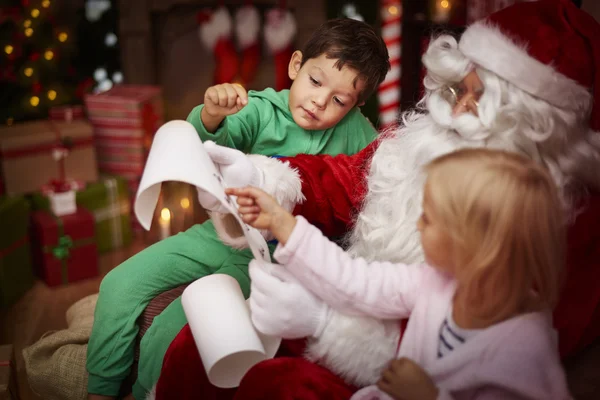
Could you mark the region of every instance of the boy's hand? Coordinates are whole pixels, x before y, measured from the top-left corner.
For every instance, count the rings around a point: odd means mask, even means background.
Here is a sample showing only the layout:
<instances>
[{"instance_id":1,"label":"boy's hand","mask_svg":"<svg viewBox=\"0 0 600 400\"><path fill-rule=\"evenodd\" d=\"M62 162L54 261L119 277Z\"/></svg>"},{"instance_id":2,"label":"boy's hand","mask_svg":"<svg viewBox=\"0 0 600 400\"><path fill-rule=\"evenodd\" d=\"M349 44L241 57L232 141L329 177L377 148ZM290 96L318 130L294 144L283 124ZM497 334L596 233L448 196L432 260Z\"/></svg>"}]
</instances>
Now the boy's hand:
<instances>
[{"instance_id":1,"label":"boy's hand","mask_svg":"<svg viewBox=\"0 0 600 400\"><path fill-rule=\"evenodd\" d=\"M425 370L413 361L407 358L402 358L391 361L387 368L383 371L381 379L377 383L378 388L396 399L401 400L435 400L438 396L438 391L437 387Z\"/></svg>"},{"instance_id":2,"label":"boy's hand","mask_svg":"<svg viewBox=\"0 0 600 400\"><path fill-rule=\"evenodd\" d=\"M278 204L274 198L260 189L253 187L246 187L244 188L229 188L225 190L226 194L237 196L238 211L243 221L257 229L265 229L270 230L273 234L282 244L286 243L296 223L294 216Z\"/></svg>"},{"instance_id":3,"label":"boy's hand","mask_svg":"<svg viewBox=\"0 0 600 400\"><path fill-rule=\"evenodd\" d=\"M224 83L210 87L206 90L204 97L204 109L208 116L215 118L223 118L229 115L237 113L240 110L248 103L248 95L245 89L239 84Z\"/></svg>"}]
</instances>

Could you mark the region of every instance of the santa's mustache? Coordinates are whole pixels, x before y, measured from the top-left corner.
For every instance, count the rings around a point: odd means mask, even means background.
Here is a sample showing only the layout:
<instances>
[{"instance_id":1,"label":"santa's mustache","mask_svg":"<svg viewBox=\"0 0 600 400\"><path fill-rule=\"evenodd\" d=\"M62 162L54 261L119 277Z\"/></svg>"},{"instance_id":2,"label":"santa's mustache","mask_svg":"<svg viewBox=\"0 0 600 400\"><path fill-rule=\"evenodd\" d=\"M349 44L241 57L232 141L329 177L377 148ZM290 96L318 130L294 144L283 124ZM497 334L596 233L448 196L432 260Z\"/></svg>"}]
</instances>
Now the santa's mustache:
<instances>
[{"instance_id":1,"label":"santa's mustache","mask_svg":"<svg viewBox=\"0 0 600 400\"><path fill-rule=\"evenodd\" d=\"M492 133L489 129L485 128L478 117L469 112L458 115L452 115L452 107L450 103L440 95L438 91L433 91L428 96L426 102L426 106L434 122L444 129L455 132L463 138L469 140L477 141L487 139Z\"/></svg>"}]
</instances>

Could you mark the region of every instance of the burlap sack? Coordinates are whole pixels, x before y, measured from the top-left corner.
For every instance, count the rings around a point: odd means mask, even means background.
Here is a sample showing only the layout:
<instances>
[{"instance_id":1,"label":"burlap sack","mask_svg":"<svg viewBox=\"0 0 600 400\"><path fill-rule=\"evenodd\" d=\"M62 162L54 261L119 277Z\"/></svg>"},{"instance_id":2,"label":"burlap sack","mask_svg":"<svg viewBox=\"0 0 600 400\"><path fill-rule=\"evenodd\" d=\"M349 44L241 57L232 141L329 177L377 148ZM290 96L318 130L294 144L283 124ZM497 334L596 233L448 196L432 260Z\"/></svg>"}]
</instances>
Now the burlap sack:
<instances>
[{"instance_id":1,"label":"burlap sack","mask_svg":"<svg viewBox=\"0 0 600 400\"><path fill-rule=\"evenodd\" d=\"M73 304L66 312L66 316L67 326L70 328L79 328L92 327L94 318L94 312L99 294L97 293L86 297Z\"/></svg>"},{"instance_id":2,"label":"burlap sack","mask_svg":"<svg viewBox=\"0 0 600 400\"><path fill-rule=\"evenodd\" d=\"M86 369L86 359L87 347L93 322L93 314L98 294L84 298L73 305L67 310L66 317L69 328L64 330L46 333L41 339L29 347L22 350L30 388L39 396L45 400L87 400L87 385L88 375Z\"/></svg>"}]
</instances>

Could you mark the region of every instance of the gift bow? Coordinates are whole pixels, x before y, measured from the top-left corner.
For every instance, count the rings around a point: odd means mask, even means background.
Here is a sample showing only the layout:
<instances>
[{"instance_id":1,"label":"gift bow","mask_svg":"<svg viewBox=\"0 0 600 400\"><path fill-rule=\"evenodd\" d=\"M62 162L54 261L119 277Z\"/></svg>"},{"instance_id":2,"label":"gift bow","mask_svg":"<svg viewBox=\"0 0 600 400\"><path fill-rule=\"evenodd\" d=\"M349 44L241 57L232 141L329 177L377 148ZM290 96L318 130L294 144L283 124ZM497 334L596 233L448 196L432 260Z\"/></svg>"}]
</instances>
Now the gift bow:
<instances>
[{"instance_id":1,"label":"gift bow","mask_svg":"<svg viewBox=\"0 0 600 400\"><path fill-rule=\"evenodd\" d=\"M43 189L47 189L49 192L56 193L64 193L74 189L74 188L71 182L56 179L52 179Z\"/></svg>"},{"instance_id":2,"label":"gift bow","mask_svg":"<svg viewBox=\"0 0 600 400\"><path fill-rule=\"evenodd\" d=\"M52 252L55 257L60 260L66 260L69 256L69 249L73 246L73 242L72 238L68 235L64 235L59 238L57 246L52 249Z\"/></svg>"}]
</instances>

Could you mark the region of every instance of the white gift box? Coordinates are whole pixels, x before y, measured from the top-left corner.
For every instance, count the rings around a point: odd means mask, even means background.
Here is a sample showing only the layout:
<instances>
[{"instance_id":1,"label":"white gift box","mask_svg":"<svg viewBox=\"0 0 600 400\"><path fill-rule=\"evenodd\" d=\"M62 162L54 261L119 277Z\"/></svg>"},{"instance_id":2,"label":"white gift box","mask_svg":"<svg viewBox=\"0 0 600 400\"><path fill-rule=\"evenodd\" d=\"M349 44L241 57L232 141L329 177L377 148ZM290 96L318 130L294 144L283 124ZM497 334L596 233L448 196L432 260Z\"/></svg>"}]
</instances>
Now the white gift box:
<instances>
[{"instance_id":1,"label":"white gift box","mask_svg":"<svg viewBox=\"0 0 600 400\"><path fill-rule=\"evenodd\" d=\"M77 209L76 200L76 194L74 190L68 190L70 191L58 193L54 192L49 194L50 206L53 213L57 216L62 216L71 214L75 213Z\"/></svg>"}]
</instances>

